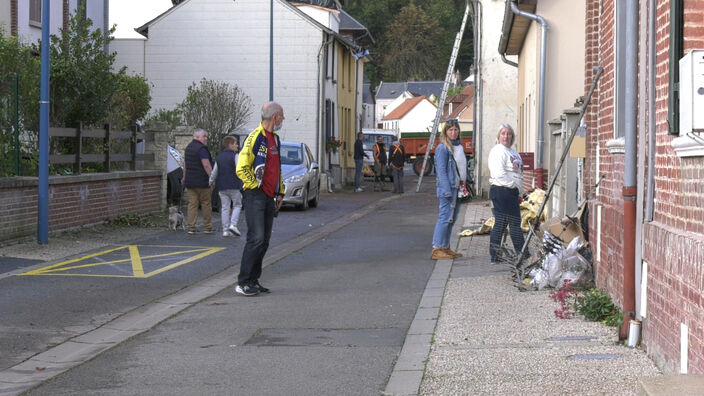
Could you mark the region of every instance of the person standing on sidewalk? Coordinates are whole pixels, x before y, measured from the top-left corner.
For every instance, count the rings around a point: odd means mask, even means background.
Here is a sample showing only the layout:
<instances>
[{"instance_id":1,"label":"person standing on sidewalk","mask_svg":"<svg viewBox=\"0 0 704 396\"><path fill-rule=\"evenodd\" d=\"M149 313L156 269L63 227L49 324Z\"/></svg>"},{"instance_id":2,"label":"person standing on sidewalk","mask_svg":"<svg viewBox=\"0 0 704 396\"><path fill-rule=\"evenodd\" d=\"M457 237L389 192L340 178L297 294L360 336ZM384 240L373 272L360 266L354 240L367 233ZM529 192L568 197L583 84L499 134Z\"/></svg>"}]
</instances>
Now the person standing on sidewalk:
<instances>
[{"instance_id":1,"label":"person standing on sidewalk","mask_svg":"<svg viewBox=\"0 0 704 396\"><path fill-rule=\"evenodd\" d=\"M490 187L489 196L492 201L495 221L490 236L490 255L492 264L499 260L498 252L505 229L508 224L513 245L517 254L523 249L524 238L521 226L521 216L519 202L523 184L522 163L520 155L511 147L515 140L515 133L510 124L502 124L497 135L497 143L490 151L487 160L490 173Z\"/></svg>"},{"instance_id":2,"label":"person standing on sidewalk","mask_svg":"<svg viewBox=\"0 0 704 396\"><path fill-rule=\"evenodd\" d=\"M283 109L277 102L266 102L261 109L261 124L247 136L237 162L236 173L243 183L243 201L245 209L245 217L248 230L235 292L245 296L252 296L262 293L270 293L269 289L262 286L259 281L262 271L263 260L269 245L274 220L280 208L285 191L281 170L279 137L275 132L280 129L285 118Z\"/></svg>"},{"instance_id":3,"label":"person standing on sidewalk","mask_svg":"<svg viewBox=\"0 0 704 396\"><path fill-rule=\"evenodd\" d=\"M364 191L361 185L362 177L363 163L363 159L369 157L364 151L363 144L363 140L364 136L362 132L358 132L354 147L354 156L353 156L355 163L355 177L354 182L355 192L360 192Z\"/></svg>"},{"instance_id":4,"label":"person standing on sidewalk","mask_svg":"<svg viewBox=\"0 0 704 396\"><path fill-rule=\"evenodd\" d=\"M210 235L213 231L212 222L211 191L209 184L209 179L212 169L212 158L207 146L207 142L208 132L203 129L199 128L194 131L193 140L185 149L185 158L184 175L182 179L182 183L186 189L188 200L188 211L187 215L188 233L192 235L197 233L197 229L196 224L199 204L203 213L203 224L205 233Z\"/></svg>"},{"instance_id":5,"label":"person standing on sidewalk","mask_svg":"<svg viewBox=\"0 0 704 396\"><path fill-rule=\"evenodd\" d=\"M375 181L380 183L380 191L384 191L384 180L386 173L387 156L386 149L381 136L378 136L376 145L373 147L374 165ZM374 189L376 192L376 187L377 183L375 183Z\"/></svg>"},{"instance_id":6,"label":"person standing on sidewalk","mask_svg":"<svg viewBox=\"0 0 704 396\"><path fill-rule=\"evenodd\" d=\"M389 150L389 166L393 180L393 188L392 193L404 194L403 181L403 171L405 159L405 148L398 140L393 142Z\"/></svg>"},{"instance_id":7,"label":"person standing on sidewalk","mask_svg":"<svg viewBox=\"0 0 704 396\"><path fill-rule=\"evenodd\" d=\"M454 252L450 248L450 241L453 224L458 215L460 206L457 201L457 194L460 182L459 166L466 168L466 158L460 140L460 134L459 125L456 119L446 121L439 138L440 142L436 148L434 157L437 186L436 190L439 201L439 213L433 236L433 248L431 256L432 260L445 259L451 259L462 257L461 253Z\"/></svg>"},{"instance_id":8,"label":"person standing on sidewalk","mask_svg":"<svg viewBox=\"0 0 704 396\"><path fill-rule=\"evenodd\" d=\"M240 236L241 234L237 226L242 208L242 196L240 191L243 184L236 174L236 163L238 155L236 154L239 149L237 138L234 136L225 136L223 139L223 151L215 158L215 165L210 175L209 184L217 187L221 203L221 217L223 237L228 237L232 235Z\"/></svg>"}]
</instances>

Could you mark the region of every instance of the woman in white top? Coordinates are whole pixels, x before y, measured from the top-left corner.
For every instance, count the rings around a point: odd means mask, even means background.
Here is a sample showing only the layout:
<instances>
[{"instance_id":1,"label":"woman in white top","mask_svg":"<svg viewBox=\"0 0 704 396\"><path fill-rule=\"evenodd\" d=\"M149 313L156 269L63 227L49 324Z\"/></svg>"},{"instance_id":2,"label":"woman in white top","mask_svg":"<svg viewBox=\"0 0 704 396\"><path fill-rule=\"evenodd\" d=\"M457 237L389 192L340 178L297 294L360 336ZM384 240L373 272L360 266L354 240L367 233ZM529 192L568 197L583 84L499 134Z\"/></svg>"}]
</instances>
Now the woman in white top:
<instances>
[{"instance_id":1,"label":"woman in white top","mask_svg":"<svg viewBox=\"0 0 704 396\"><path fill-rule=\"evenodd\" d=\"M515 134L512 127L508 124L502 124L497 135L497 143L491 150L488 157L488 165L490 173L490 187L489 196L493 203L495 223L490 236L490 254L492 263L498 262L498 253L503 233L508 223L511 238L516 253L520 252L523 247L524 239L521 227L521 217L519 203L523 183L522 162L520 155L511 147L515 140Z\"/></svg>"}]
</instances>

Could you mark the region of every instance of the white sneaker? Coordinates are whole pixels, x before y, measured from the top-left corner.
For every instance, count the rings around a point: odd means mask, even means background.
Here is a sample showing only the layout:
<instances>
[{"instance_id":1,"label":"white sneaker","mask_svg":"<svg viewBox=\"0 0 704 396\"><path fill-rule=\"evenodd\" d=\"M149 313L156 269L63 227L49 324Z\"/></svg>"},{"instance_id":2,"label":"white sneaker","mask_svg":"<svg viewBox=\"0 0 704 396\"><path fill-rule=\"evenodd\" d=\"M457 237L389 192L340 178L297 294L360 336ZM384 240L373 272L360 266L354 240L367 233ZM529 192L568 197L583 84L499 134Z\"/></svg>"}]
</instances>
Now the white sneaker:
<instances>
[{"instance_id":1,"label":"white sneaker","mask_svg":"<svg viewBox=\"0 0 704 396\"><path fill-rule=\"evenodd\" d=\"M353 191L358 192L362 192L365 191L361 188L357 188Z\"/></svg>"},{"instance_id":2,"label":"white sneaker","mask_svg":"<svg viewBox=\"0 0 704 396\"><path fill-rule=\"evenodd\" d=\"M224 231L222 235L224 237L230 237L231 235L229 231Z\"/></svg>"},{"instance_id":3,"label":"white sneaker","mask_svg":"<svg viewBox=\"0 0 704 396\"><path fill-rule=\"evenodd\" d=\"M236 227L232 225L227 229L233 234L237 236L240 236L241 234L237 227Z\"/></svg>"}]
</instances>

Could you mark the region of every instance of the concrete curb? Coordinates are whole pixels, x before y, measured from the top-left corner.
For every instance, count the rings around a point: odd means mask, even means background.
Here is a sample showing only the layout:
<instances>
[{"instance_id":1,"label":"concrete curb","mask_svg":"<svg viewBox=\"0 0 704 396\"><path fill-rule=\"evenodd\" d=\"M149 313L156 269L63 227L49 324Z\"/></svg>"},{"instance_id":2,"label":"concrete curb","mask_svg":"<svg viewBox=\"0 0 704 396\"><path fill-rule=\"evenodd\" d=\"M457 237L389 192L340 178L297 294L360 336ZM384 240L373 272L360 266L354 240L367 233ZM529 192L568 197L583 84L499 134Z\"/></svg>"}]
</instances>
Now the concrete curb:
<instances>
[{"instance_id":1,"label":"concrete curb","mask_svg":"<svg viewBox=\"0 0 704 396\"><path fill-rule=\"evenodd\" d=\"M424 375L425 365L429 355L434 334L442 305L446 285L452 268L453 259L437 260L433 271L427 283L415 316L408 330L403 346L395 364L386 387L382 394L386 395L403 396L417 395ZM459 242L459 231L464 223L466 207L453 227L451 246L457 246Z\"/></svg>"}]
</instances>

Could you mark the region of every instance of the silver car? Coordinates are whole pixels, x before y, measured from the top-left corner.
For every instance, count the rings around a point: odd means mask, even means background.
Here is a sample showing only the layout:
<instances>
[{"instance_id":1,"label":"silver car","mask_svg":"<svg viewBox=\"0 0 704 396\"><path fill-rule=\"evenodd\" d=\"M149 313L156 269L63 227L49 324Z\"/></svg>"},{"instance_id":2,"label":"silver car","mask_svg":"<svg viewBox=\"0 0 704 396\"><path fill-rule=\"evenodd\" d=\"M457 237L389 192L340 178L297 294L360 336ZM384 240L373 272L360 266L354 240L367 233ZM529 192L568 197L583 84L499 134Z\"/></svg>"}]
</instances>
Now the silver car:
<instances>
[{"instance_id":1,"label":"silver car","mask_svg":"<svg viewBox=\"0 0 704 396\"><path fill-rule=\"evenodd\" d=\"M320 191L320 174L319 167L307 145L303 143L282 141L280 144L280 157L285 188L285 195L283 199L283 204L290 204L294 205L301 210L305 210L309 207L317 207L319 201Z\"/></svg>"}]
</instances>

